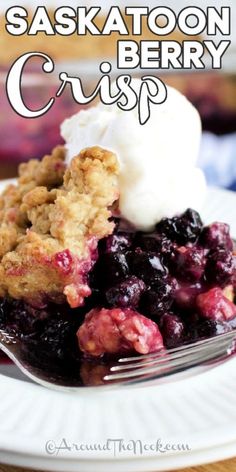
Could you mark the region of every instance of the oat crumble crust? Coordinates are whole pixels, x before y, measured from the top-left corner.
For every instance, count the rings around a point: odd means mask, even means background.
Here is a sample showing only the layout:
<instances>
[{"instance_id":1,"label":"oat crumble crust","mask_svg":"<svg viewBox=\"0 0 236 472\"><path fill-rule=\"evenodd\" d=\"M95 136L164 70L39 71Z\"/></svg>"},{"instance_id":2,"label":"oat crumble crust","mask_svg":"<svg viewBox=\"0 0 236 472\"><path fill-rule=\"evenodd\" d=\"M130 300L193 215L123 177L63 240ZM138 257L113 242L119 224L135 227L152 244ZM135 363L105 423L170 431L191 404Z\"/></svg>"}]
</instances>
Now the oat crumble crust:
<instances>
[{"instance_id":1,"label":"oat crumble crust","mask_svg":"<svg viewBox=\"0 0 236 472\"><path fill-rule=\"evenodd\" d=\"M65 149L59 145L50 156L45 156L42 161L32 160L25 164L20 164L18 184L7 187L0 197L0 297L9 296L18 299L22 299L39 306L50 300L60 303L67 301L73 307L81 305L85 296L90 294L86 276L96 259L96 250L98 240L112 233L114 225L109 219L111 215L110 207L118 198L118 164L115 154L98 147L93 147L84 150L72 160L70 166L66 169L65 160Z\"/></svg>"}]
</instances>

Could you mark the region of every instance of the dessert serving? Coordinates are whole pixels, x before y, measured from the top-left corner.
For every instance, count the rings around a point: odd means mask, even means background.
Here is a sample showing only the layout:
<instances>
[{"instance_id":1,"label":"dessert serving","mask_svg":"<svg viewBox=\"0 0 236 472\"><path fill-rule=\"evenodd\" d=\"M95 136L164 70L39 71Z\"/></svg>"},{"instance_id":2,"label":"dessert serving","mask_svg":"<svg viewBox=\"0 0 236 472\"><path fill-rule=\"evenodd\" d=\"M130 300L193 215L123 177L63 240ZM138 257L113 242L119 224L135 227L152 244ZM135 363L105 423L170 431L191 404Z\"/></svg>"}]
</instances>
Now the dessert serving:
<instances>
[{"instance_id":1,"label":"dessert serving","mask_svg":"<svg viewBox=\"0 0 236 472\"><path fill-rule=\"evenodd\" d=\"M82 364L81 375L87 378L94 360L104 363L111 357L136 353L146 354L226 332L236 328L235 290L236 286L236 254L228 225L219 221L205 227L198 212L205 197L206 184L203 174L196 164L201 134L200 118L193 106L176 90L169 88L166 103L153 107L150 120L143 126L139 125L136 110L125 112L114 106L107 107L101 104L83 111L64 122L61 131L66 145L57 147L40 161L34 160L20 165L18 182L5 188L0 199L0 297L0 324L4 329L15 333L25 344L28 354L42 365L72 370Z\"/></svg>"}]
</instances>

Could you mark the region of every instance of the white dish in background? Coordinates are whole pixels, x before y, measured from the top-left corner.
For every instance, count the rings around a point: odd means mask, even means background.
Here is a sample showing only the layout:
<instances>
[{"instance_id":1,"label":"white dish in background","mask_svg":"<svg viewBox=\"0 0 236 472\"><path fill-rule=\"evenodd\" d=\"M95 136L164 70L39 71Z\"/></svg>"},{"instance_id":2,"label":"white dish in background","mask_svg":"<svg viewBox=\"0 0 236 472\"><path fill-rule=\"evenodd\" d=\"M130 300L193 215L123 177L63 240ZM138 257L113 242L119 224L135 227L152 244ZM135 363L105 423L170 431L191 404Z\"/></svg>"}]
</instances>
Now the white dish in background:
<instances>
[{"instance_id":1,"label":"white dish in background","mask_svg":"<svg viewBox=\"0 0 236 472\"><path fill-rule=\"evenodd\" d=\"M175 377L168 383L148 386L144 384L131 388L125 387L112 390L105 390L97 388L86 388L79 390L77 394L51 391L25 381L7 376L17 376L17 370L8 366L0 367L0 463L5 463L47 470L91 472L110 472L111 468L118 472L140 472L172 470L227 458L234 456L236 448L236 358L232 358L226 362L189 378ZM184 444L189 446L190 450L183 452L155 452L145 451L141 455L138 447L137 453L126 451L114 455L113 451L92 451L60 450L58 454L47 454L45 446L48 441L53 441L59 446L64 437L68 445L103 445L109 439L124 439L126 445L131 440L141 440L142 446L155 443L159 438L163 444L179 445ZM236 239L236 193L209 188L207 201L202 216L205 222L219 220L231 223L232 235Z\"/></svg>"}]
</instances>

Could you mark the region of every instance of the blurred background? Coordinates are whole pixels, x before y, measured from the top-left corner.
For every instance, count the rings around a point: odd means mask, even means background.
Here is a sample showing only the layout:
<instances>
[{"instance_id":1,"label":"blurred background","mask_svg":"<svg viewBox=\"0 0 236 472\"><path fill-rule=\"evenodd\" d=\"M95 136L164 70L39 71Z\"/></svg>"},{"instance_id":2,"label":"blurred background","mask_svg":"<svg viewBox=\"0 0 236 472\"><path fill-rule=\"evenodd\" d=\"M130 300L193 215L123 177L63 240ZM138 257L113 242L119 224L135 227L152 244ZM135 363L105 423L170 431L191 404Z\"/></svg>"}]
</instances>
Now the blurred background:
<instances>
[{"instance_id":1,"label":"blurred background","mask_svg":"<svg viewBox=\"0 0 236 472\"><path fill-rule=\"evenodd\" d=\"M35 50L48 53L56 63L56 72L46 79L41 72L41 62L33 61L25 70L23 82L23 95L25 102L34 109L47 102L49 97L54 96L59 84L58 73L64 71L82 77L88 90L93 90L99 78L98 66L102 59L115 60L117 35L115 34L110 37L79 37L75 35L66 37L58 36L47 37L42 32L36 36L27 36L13 37L6 33L4 25L5 21L4 14L9 7L16 4L26 7L33 12L37 5L44 5L48 7L53 18L53 7L68 6L97 5L92 1L68 1L64 0L50 1L30 1L0 0L0 178L15 176L18 164L33 157L39 158L46 154L57 144L61 142L59 126L63 119L78 111L80 106L75 103L69 91L65 91L49 112L41 118L33 119L25 119L17 115L10 107L5 90L6 75L12 63L23 53ZM236 22L236 0L223 2L218 0L210 2L203 0L195 0L191 3L204 9L210 6L231 6L232 12L231 45L223 58L223 70L213 71L207 66L205 71L173 71L165 72L157 71L157 75L184 93L198 109L201 115L204 130L199 159L200 166L204 169L209 184L236 190ZM111 5L118 5L122 8L131 5L148 5L153 8L160 2L134 0L124 1L100 0L99 4L103 9L97 25L104 23L104 16ZM177 11L190 4L188 0L166 0L165 5ZM180 31L175 31L170 39L181 41L188 39ZM142 39L163 39L155 37L144 27ZM204 34L198 40L207 39ZM221 38L219 33L217 40L229 38ZM140 74L136 69L133 75ZM208 65L207 56L205 60Z\"/></svg>"}]
</instances>

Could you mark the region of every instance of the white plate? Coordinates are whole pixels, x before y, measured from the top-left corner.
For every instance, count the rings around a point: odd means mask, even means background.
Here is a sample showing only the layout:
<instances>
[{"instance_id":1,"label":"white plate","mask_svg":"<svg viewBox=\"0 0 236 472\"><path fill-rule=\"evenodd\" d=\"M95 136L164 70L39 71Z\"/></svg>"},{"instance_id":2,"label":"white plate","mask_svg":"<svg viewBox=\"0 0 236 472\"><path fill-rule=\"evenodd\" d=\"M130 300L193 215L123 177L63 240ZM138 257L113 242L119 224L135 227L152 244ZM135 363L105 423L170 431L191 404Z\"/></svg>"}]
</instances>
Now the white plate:
<instances>
[{"instance_id":1,"label":"white plate","mask_svg":"<svg viewBox=\"0 0 236 472\"><path fill-rule=\"evenodd\" d=\"M20 379L13 379L8 375L15 375L15 370L6 366L1 370L0 381L0 462L49 470L91 472L110 472L111 468L118 472L161 471L180 468L228 458L235 455L236 443L236 358L232 358L225 363L190 378L175 377L170 383L149 386L143 385L131 388L119 388L105 391L98 388L83 388L77 394L51 391ZM220 220L229 222L232 227L232 235L236 238L236 194L210 188L203 214L204 221ZM156 444L158 438L164 446L187 445L189 450L161 452L144 448ZM51 447L62 445L63 449L46 452L46 444ZM109 450L99 450L110 438ZM133 444L128 441L136 441L136 451L126 449ZM124 450L119 451L119 440L123 440ZM116 444L116 456L114 452L114 444ZM86 450L90 446L96 450Z\"/></svg>"}]
</instances>

